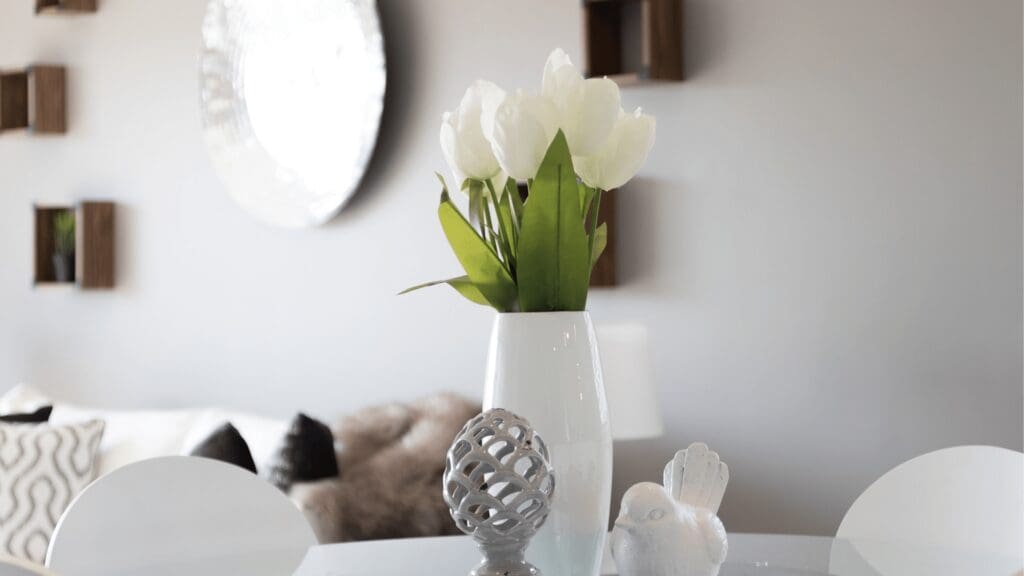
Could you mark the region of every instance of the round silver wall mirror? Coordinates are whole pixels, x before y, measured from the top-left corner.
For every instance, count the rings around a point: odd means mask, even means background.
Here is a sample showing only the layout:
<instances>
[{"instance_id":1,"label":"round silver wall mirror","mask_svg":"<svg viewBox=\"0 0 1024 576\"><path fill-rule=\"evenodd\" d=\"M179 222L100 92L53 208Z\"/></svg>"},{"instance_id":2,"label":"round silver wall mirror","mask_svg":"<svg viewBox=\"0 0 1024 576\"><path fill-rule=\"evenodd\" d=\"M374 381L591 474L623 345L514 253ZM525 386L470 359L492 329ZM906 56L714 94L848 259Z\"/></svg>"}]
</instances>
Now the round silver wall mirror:
<instances>
[{"instance_id":1,"label":"round silver wall mirror","mask_svg":"<svg viewBox=\"0 0 1024 576\"><path fill-rule=\"evenodd\" d=\"M375 0L208 0L202 33L201 74L201 115L204 134L214 165L234 200L259 220L288 228L320 225L334 216L354 194L374 150L384 102L386 73L382 34Z\"/></svg>"}]
</instances>

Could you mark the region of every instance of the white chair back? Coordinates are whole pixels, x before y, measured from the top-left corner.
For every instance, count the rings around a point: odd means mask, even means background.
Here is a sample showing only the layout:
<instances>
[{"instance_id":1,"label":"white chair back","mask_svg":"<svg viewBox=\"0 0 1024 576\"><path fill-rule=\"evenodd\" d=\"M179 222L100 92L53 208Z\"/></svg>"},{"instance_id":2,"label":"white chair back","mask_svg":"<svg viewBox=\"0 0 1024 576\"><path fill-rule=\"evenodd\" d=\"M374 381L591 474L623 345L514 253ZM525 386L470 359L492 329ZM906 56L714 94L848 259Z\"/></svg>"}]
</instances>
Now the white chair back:
<instances>
[{"instance_id":1,"label":"white chair back","mask_svg":"<svg viewBox=\"0 0 1024 576\"><path fill-rule=\"evenodd\" d=\"M56 576L44 567L31 562L27 561L4 554L0 554L0 576Z\"/></svg>"},{"instance_id":2,"label":"white chair back","mask_svg":"<svg viewBox=\"0 0 1024 576\"><path fill-rule=\"evenodd\" d=\"M292 574L316 540L313 531L298 508L275 487L242 468L209 459L177 456L142 461L119 469L93 483L75 499L57 524L47 555L47 566L64 576L155 576L163 574L188 574L192 576L243 574L250 576L284 576Z\"/></svg>"},{"instance_id":3,"label":"white chair back","mask_svg":"<svg viewBox=\"0 0 1024 576\"><path fill-rule=\"evenodd\" d=\"M855 554L882 574L911 574L917 572L904 565L894 564L896 555L890 552L893 543L935 550L948 550L1005 560L1017 570L1023 568L1017 560L1024 556L1024 453L988 446L962 446L938 450L912 459L892 469L872 484L850 507L837 532L837 538L848 542L832 548L832 571L841 575Z\"/></svg>"}]
</instances>

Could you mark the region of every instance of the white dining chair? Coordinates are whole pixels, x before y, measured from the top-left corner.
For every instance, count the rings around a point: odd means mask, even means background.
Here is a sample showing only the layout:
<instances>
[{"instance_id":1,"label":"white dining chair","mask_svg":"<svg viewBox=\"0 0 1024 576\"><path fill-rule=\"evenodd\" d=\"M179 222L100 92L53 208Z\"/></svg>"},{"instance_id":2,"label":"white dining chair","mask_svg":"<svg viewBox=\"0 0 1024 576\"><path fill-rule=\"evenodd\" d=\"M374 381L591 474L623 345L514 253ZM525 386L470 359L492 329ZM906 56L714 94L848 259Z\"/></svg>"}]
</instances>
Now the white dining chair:
<instances>
[{"instance_id":1,"label":"white dining chair","mask_svg":"<svg viewBox=\"0 0 1024 576\"><path fill-rule=\"evenodd\" d=\"M34 563L4 554L0 554L0 576L56 576L44 567Z\"/></svg>"},{"instance_id":2,"label":"white dining chair","mask_svg":"<svg viewBox=\"0 0 1024 576\"><path fill-rule=\"evenodd\" d=\"M942 558L944 551L975 564L965 573L1018 575L1024 567L1024 453L988 446L961 446L939 450L916 457L895 467L873 483L855 500L840 524L831 559L831 572L838 574L859 573L850 567L856 563L867 564L878 573L908 575L928 572L929 567L907 564L915 555L905 553L908 546L931 551L931 558ZM955 573L947 564L940 573Z\"/></svg>"},{"instance_id":3,"label":"white dining chair","mask_svg":"<svg viewBox=\"0 0 1024 576\"><path fill-rule=\"evenodd\" d=\"M223 576L227 574L245 574L249 576L288 576L300 565L309 548L316 543L313 531L298 508L278 489L245 469L210 459L174 456L143 461L119 469L89 485L72 503L56 525L47 556L47 566L63 576L152 576L183 574L194 576Z\"/></svg>"}]
</instances>

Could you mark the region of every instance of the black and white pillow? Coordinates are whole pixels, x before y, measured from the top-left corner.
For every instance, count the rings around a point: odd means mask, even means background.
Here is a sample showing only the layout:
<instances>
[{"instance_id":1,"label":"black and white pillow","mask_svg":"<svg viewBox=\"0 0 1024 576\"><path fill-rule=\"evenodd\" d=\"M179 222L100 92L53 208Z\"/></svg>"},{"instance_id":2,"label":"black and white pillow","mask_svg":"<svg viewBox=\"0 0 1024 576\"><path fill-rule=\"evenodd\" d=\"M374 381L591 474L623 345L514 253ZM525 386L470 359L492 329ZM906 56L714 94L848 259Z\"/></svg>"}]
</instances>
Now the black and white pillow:
<instances>
[{"instance_id":1,"label":"black and white pillow","mask_svg":"<svg viewBox=\"0 0 1024 576\"><path fill-rule=\"evenodd\" d=\"M39 563L43 562L51 535L58 519L71 502L96 476L96 454L104 429L104 423L98 419L81 423L59 426L0 423L0 552Z\"/></svg>"},{"instance_id":2,"label":"black and white pillow","mask_svg":"<svg viewBox=\"0 0 1024 576\"><path fill-rule=\"evenodd\" d=\"M336 477L340 474L334 448L334 439L331 429L325 424L300 412L293 420L285 437L269 473L269 481L287 493L293 484L301 482L310 482L325 478Z\"/></svg>"},{"instance_id":3,"label":"black and white pillow","mask_svg":"<svg viewBox=\"0 0 1024 576\"><path fill-rule=\"evenodd\" d=\"M189 455L217 460L238 466L255 474L257 473L257 468L247 443L236 428L230 423L225 423L192 450Z\"/></svg>"},{"instance_id":4,"label":"black and white pillow","mask_svg":"<svg viewBox=\"0 0 1024 576\"><path fill-rule=\"evenodd\" d=\"M48 422L53 410L53 406L47 405L38 408L31 412L19 413L12 413L0 414L0 422L13 423L39 424Z\"/></svg>"}]
</instances>

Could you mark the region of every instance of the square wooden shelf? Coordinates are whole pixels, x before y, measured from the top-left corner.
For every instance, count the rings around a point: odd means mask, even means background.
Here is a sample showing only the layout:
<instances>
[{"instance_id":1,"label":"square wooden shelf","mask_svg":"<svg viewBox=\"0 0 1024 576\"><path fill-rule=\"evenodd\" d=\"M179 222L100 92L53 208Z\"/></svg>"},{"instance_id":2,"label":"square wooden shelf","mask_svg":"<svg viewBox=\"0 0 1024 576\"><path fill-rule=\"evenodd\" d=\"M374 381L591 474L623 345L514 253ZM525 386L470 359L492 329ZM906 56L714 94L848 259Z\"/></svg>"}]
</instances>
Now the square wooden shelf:
<instances>
[{"instance_id":1,"label":"square wooden shelf","mask_svg":"<svg viewBox=\"0 0 1024 576\"><path fill-rule=\"evenodd\" d=\"M682 52L683 8L682 0L583 0L583 11L586 72L589 77L607 76L622 85L659 81L683 81L683 56Z\"/></svg>"},{"instance_id":2,"label":"square wooden shelf","mask_svg":"<svg viewBox=\"0 0 1024 576\"><path fill-rule=\"evenodd\" d=\"M97 11L97 0L36 0L35 5L35 14L62 13L91 13Z\"/></svg>"},{"instance_id":3,"label":"square wooden shelf","mask_svg":"<svg viewBox=\"0 0 1024 576\"><path fill-rule=\"evenodd\" d=\"M24 70L0 72L0 132L9 130L26 129L32 133L47 134L60 134L66 132L66 72L64 67L52 65L34 65Z\"/></svg>"},{"instance_id":4,"label":"square wooden shelf","mask_svg":"<svg viewBox=\"0 0 1024 576\"><path fill-rule=\"evenodd\" d=\"M34 255L34 284L38 286L60 284L77 286L84 289L106 289L114 287L114 273L115 205L111 202L85 201L76 205L34 206L35 228ZM75 245L73 269L69 278L58 280L56 269L55 257L58 253L55 229L56 216L68 213L75 214Z\"/></svg>"},{"instance_id":5,"label":"square wooden shelf","mask_svg":"<svg viewBox=\"0 0 1024 576\"><path fill-rule=\"evenodd\" d=\"M28 73L23 71L16 72L0 72L0 131L27 128L29 124L28 109Z\"/></svg>"},{"instance_id":6,"label":"square wooden shelf","mask_svg":"<svg viewBox=\"0 0 1024 576\"><path fill-rule=\"evenodd\" d=\"M58 279L54 259L58 253L56 237L56 217L66 214L74 214L76 209L72 206L35 206L35 234L34 281L35 285L60 284L66 284L73 285L76 279L75 266L70 266L68 272L70 276L64 279Z\"/></svg>"}]
</instances>

